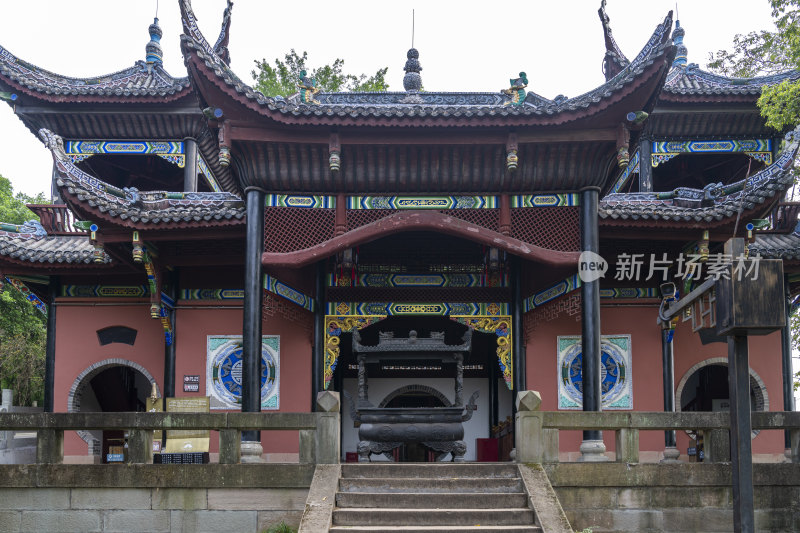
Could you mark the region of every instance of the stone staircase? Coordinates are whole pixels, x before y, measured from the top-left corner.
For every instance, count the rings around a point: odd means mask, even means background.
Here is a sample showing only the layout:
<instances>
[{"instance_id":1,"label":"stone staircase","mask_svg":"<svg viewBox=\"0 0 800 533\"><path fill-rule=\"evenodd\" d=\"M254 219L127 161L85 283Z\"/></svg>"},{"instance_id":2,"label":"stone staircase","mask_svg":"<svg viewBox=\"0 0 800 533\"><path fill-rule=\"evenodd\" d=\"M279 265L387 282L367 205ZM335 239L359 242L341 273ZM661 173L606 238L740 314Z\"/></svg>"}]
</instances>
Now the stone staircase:
<instances>
[{"instance_id":1,"label":"stone staircase","mask_svg":"<svg viewBox=\"0 0 800 533\"><path fill-rule=\"evenodd\" d=\"M541 533L542 529L535 525L535 512L529 505L529 498L516 464L443 463L373 463L369 464L342 464L330 531L343 533L392 532L420 533L443 532L500 531L512 533Z\"/></svg>"}]
</instances>

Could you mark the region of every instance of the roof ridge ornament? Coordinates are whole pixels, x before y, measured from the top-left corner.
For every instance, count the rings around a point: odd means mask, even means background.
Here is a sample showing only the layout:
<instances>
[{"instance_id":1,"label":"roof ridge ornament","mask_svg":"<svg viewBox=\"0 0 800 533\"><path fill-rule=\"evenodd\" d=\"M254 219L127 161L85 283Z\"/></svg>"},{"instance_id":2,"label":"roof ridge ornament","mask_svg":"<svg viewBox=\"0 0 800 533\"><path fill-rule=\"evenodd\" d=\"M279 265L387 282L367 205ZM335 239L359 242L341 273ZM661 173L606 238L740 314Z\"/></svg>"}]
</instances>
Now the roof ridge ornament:
<instances>
[{"instance_id":1,"label":"roof ridge ornament","mask_svg":"<svg viewBox=\"0 0 800 533\"><path fill-rule=\"evenodd\" d=\"M407 51L407 60L404 67L405 74L403 81L404 89L408 92L419 92L422 88L422 84L420 72L422 68L419 62L419 53L417 49L412 47Z\"/></svg>"},{"instance_id":2,"label":"roof ridge ornament","mask_svg":"<svg viewBox=\"0 0 800 533\"><path fill-rule=\"evenodd\" d=\"M161 65L163 62L163 53L160 42L163 33L159 25L159 20L156 16L153 23L148 28L150 39L146 46L146 61L148 65L156 64Z\"/></svg>"},{"instance_id":3,"label":"roof ridge ornament","mask_svg":"<svg viewBox=\"0 0 800 533\"><path fill-rule=\"evenodd\" d=\"M504 105L520 105L524 104L526 97L526 93L525 89L528 84L528 79L525 72L520 72L518 78L509 80L510 88L501 90L501 93L511 96L511 100L505 103Z\"/></svg>"},{"instance_id":4,"label":"roof ridge ornament","mask_svg":"<svg viewBox=\"0 0 800 533\"><path fill-rule=\"evenodd\" d=\"M680 24L679 20L676 20L675 24L675 28L672 35L672 39L677 49L676 55L672 65L674 67L686 66L688 59L688 49L683 43L683 39L685 34L685 30Z\"/></svg>"}]
</instances>

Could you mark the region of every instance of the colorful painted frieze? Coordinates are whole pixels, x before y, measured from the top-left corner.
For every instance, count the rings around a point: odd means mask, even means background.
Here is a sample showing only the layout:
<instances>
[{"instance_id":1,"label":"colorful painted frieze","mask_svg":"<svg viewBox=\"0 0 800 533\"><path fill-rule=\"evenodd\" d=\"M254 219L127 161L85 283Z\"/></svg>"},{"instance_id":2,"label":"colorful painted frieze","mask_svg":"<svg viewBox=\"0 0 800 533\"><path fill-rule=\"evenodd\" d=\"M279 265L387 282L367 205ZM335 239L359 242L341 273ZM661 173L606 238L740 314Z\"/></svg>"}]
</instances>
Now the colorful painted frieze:
<instances>
[{"instance_id":1,"label":"colorful painted frieze","mask_svg":"<svg viewBox=\"0 0 800 533\"><path fill-rule=\"evenodd\" d=\"M266 207L290 207L320 209L332 209L336 207L336 196L308 195L295 195L273 194L267 194L265 201Z\"/></svg>"},{"instance_id":2,"label":"colorful painted frieze","mask_svg":"<svg viewBox=\"0 0 800 533\"><path fill-rule=\"evenodd\" d=\"M629 163L623 171L621 172L612 189L611 193L618 193L628 182L632 175L640 172L640 155L639 150L636 150Z\"/></svg>"},{"instance_id":3,"label":"colorful painted frieze","mask_svg":"<svg viewBox=\"0 0 800 533\"><path fill-rule=\"evenodd\" d=\"M5 281L17 290L39 311L46 316L48 312L48 306L34 293L31 290L20 278L7 276L5 277Z\"/></svg>"},{"instance_id":4,"label":"colorful painted frieze","mask_svg":"<svg viewBox=\"0 0 800 533\"><path fill-rule=\"evenodd\" d=\"M509 303L473 303L403 302L327 302L327 314L350 315L386 315L390 316L407 315L426 315L449 316L455 315L474 316L484 315L489 316L496 316L509 314Z\"/></svg>"},{"instance_id":5,"label":"colorful painted frieze","mask_svg":"<svg viewBox=\"0 0 800 533\"><path fill-rule=\"evenodd\" d=\"M511 198L511 208L517 208L554 207L571 207L579 205L579 194L573 193L560 193L558 194L528 195L513 195Z\"/></svg>"},{"instance_id":6,"label":"colorful painted frieze","mask_svg":"<svg viewBox=\"0 0 800 533\"><path fill-rule=\"evenodd\" d=\"M724 139L722 140L664 141L652 142L651 166L655 167L683 153L743 153L767 165L772 165L772 139L750 139L746 140Z\"/></svg>"},{"instance_id":7,"label":"colorful painted frieze","mask_svg":"<svg viewBox=\"0 0 800 533\"><path fill-rule=\"evenodd\" d=\"M75 164L94 155L104 154L145 155L156 155L182 168L185 166L184 142L180 141L146 141L142 140L124 141L97 141L77 140L65 142L65 152Z\"/></svg>"},{"instance_id":8,"label":"colorful painted frieze","mask_svg":"<svg viewBox=\"0 0 800 533\"><path fill-rule=\"evenodd\" d=\"M240 300L244 298L244 289L182 289L180 292L180 299L187 300Z\"/></svg>"},{"instance_id":9,"label":"colorful painted frieze","mask_svg":"<svg viewBox=\"0 0 800 533\"><path fill-rule=\"evenodd\" d=\"M427 287L467 288L476 287L508 287L508 274L504 273L496 275L485 276L477 273L454 273L414 274L374 273L356 274L354 286L377 288L404 288ZM328 286L336 286L336 280L334 274L328 274Z\"/></svg>"},{"instance_id":10,"label":"colorful painted frieze","mask_svg":"<svg viewBox=\"0 0 800 533\"><path fill-rule=\"evenodd\" d=\"M146 285L123 286L119 285L63 285L61 288L61 297L68 297L91 298L142 298L147 297L150 293Z\"/></svg>"},{"instance_id":11,"label":"colorful painted frieze","mask_svg":"<svg viewBox=\"0 0 800 533\"><path fill-rule=\"evenodd\" d=\"M390 210L421 209L442 209L446 210L457 209L494 209L498 207L498 201L496 196L352 196L347 199L347 208L353 210L383 209Z\"/></svg>"},{"instance_id":12,"label":"colorful painted frieze","mask_svg":"<svg viewBox=\"0 0 800 533\"><path fill-rule=\"evenodd\" d=\"M292 302L309 311L314 311L315 307L315 302L313 298L304 294L300 291L291 287L269 275L264 275L264 289Z\"/></svg>"}]
</instances>

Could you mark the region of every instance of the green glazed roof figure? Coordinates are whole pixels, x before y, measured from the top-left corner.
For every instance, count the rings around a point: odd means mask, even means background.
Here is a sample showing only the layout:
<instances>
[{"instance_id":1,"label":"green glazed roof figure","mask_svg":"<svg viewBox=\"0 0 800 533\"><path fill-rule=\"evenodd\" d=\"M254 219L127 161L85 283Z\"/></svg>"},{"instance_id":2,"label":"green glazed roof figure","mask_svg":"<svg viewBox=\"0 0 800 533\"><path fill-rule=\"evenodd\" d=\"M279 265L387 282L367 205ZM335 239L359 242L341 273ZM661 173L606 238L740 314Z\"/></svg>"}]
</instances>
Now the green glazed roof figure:
<instances>
[{"instance_id":1,"label":"green glazed roof figure","mask_svg":"<svg viewBox=\"0 0 800 533\"><path fill-rule=\"evenodd\" d=\"M519 72L519 78L509 80L510 88L501 90L502 93L511 96L511 100L504 105L521 105L525 102L526 93L525 89L528 83L528 79L525 72Z\"/></svg>"}]
</instances>

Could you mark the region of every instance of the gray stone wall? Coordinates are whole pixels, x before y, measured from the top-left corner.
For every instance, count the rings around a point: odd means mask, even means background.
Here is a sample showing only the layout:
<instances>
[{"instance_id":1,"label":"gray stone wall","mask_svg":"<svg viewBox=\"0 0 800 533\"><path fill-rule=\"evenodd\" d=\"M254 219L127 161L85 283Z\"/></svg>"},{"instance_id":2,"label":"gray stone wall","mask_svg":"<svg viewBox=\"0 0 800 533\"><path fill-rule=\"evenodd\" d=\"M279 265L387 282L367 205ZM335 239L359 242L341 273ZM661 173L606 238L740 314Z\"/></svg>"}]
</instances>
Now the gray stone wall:
<instances>
[{"instance_id":1,"label":"gray stone wall","mask_svg":"<svg viewBox=\"0 0 800 533\"><path fill-rule=\"evenodd\" d=\"M282 521L295 527L299 524L309 489L299 488L266 489L262 488L119 488L0 488L0 532L180 532L261 532Z\"/></svg>"},{"instance_id":2,"label":"gray stone wall","mask_svg":"<svg viewBox=\"0 0 800 533\"><path fill-rule=\"evenodd\" d=\"M729 464L646 465L642 464L564 464L545 465L552 484L573 529L580 531L588 527L595 533L662 532L690 532L694 533L729 532L733 530L731 472ZM800 531L800 465L788 464L756 464L754 468L754 496L756 529L760 532L787 532Z\"/></svg>"}]
</instances>

